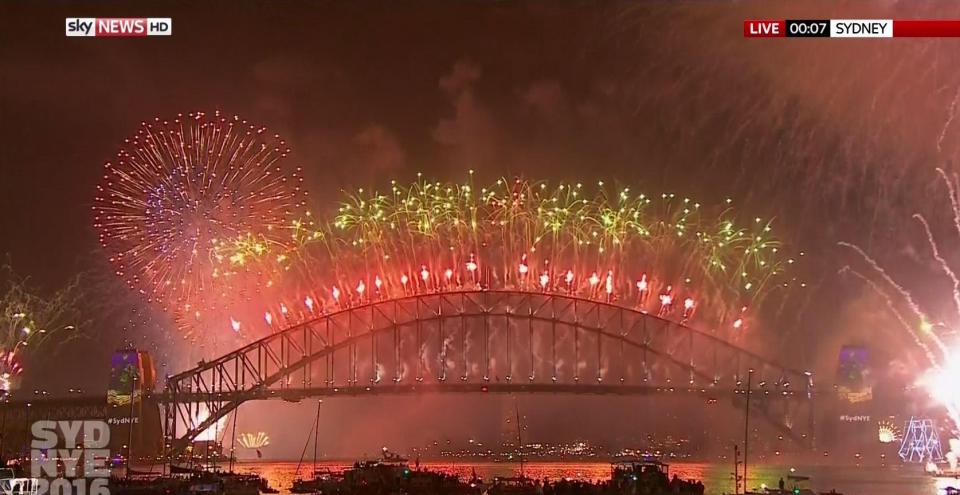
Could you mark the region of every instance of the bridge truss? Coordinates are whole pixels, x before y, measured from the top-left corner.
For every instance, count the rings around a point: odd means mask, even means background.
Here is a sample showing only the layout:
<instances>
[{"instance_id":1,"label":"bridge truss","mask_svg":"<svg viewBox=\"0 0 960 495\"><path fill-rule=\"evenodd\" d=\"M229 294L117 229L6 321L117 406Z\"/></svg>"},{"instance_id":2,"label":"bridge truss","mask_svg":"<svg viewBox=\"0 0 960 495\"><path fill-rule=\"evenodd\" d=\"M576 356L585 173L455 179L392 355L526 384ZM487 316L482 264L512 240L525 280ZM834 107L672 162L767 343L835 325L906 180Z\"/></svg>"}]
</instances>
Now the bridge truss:
<instances>
[{"instance_id":1,"label":"bridge truss","mask_svg":"<svg viewBox=\"0 0 960 495\"><path fill-rule=\"evenodd\" d=\"M807 444L813 440L813 384L810 374L785 367L703 331L620 306L561 294L505 291L441 292L376 302L325 315L276 333L168 379L163 395L165 443L169 452L181 452L197 436L246 401L276 398L291 400L312 396L363 395L442 392L464 393L687 394L708 397L731 397L735 405L743 408L747 373L752 373L751 410L756 410L784 435ZM795 418L806 408L809 429L802 434Z\"/></svg>"}]
</instances>

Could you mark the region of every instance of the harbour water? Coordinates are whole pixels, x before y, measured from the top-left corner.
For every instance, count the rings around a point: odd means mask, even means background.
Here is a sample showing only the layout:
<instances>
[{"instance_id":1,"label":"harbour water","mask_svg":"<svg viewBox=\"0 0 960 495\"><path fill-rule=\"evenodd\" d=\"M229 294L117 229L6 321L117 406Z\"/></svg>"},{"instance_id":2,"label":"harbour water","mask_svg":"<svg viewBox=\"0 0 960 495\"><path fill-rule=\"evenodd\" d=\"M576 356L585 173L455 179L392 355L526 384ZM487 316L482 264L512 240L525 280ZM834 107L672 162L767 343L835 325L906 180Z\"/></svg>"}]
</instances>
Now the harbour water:
<instances>
[{"instance_id":1,"label":"harbour water","mask_svg":"<svg viewBox=\"0 0 960 495\"><path fill-rule=\"evenodd\" d=\"M809 486L818 491L829 492L832 488L845 495L943 495L948 486L960 487L960 479L938 479L926 476L915 466L875 467L819 466L793 466L796 475L810 476ZM609 479L611 468L609 462L529 462L524 465L524 473L531 478L542 479L573 478L587 480ZM733 493L732 466L706 463L677 462L670 465L670 473L685 479L701 479L706 486L706 495ZM497 476L510 476L518 474L518 465L505 463L473 462L434 462L421 462L422 468L456 474L467 480L474 472L485 480ZM296 474L297 462L241 461L235 469L240 472L255 472L265 477L272 486L287 494ZM750 466L749 487L754 488L763 485L775 487L781 477L786 478L791 466L762 465ZM349 467L348 462L318 462L318 467L336 471ZM313 462L305 462L300 468L301 476L308 476L313 468Z\"/></svg>"}]
</instances>

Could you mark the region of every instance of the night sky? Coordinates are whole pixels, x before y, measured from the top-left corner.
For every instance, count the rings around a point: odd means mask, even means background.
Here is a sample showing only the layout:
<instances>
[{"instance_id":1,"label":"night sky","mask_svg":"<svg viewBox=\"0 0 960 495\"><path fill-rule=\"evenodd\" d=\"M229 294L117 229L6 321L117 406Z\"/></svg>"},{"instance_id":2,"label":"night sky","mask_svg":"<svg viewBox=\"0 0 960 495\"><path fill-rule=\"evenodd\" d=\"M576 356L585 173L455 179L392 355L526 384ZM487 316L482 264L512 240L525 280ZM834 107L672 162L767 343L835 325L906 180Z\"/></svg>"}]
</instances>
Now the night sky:
<instances>
[{"instance_id":1,"label":"night sky","mask_svg":"<svg viewBox=\"0 0 960 495\"><path fill-rule=\"evenodd\" d=\"M5 2L0 4L0 250L43 291L54 290L80 271L103 269L90 206L104 164L143 120L200 110L236 114L281 133L293 150L290 160L304 168L314 209L328 212L341 189L388 187L390 179L410 180L418 172L443 179L459 179L471 168L484 178L522 176L563 180L611 180L653 192L672 191L714 203L730 196L750 215L775 217L778 234L810 255L802 274L812 287L799 316L775 323L761 339L770 354L802 343L798 356L829 372L841 343L881 341L877 354L896 357L898 334L863 284L838 275L839 268L858 259L835 245L841 239L861 244L909 282L931 272L921 232L909 216L917 211L930 215L946 247L958 246L934 167L957 170L960 100L960 51L955 40L760 40L741 37L744 18L915 18L960 16L960 5L945 10L935 2L686 2L610 3L588 2L139 2ZM63 32L64 17L172 17L173 36L128 39L66 38ZM945 310L948 280L918 288L935 310ZM108 324L91 330L93 341L117 342L117 329Z\"/></svg>"}]
</instances>

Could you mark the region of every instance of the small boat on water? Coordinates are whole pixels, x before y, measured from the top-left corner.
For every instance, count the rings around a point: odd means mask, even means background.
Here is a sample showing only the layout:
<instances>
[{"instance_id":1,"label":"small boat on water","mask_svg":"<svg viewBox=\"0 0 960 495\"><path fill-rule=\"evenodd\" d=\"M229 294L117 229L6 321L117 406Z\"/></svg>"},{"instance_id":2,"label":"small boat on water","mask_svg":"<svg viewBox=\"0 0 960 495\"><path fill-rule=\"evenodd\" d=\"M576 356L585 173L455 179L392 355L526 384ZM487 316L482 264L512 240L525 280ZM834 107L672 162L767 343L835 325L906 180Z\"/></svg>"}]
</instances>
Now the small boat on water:
<instances>
[{"instance_id":1,"label":"small boat on water","mask_svg":"<svg viewBox=\"0 0 960 495\"><path fill-rule=\"evenodd\" d=\"M278 494L279 490L275 488L270 486L265 478L261 478L261 480L259 492L269 494Z\"/></svg>"},{"instance_id":2,"label":"small boat on water","mask_svg":"<svg viewBox=\"0 0 960 495\"><path fill-rule=\"evenodd\" d=\"M538 489L538 483L525 475L524 464L522 432L523 428L519 411L519 405L514 401L515 411L516 439L519 450L519 476L511 477L495 477L492 484L486 491L491 495L516 495L537 493Z\"/></svg>"},{"instance_id":3,"label":"small boat on water","mask_svg":"<svg viewBox=\"0 0 960 495\"><path fill-rule=\"evenodd\" d=\"M669 465L660 461L658 458L646 456L639 458L631 458L618 460L612 463L611 468L611 476L613 480L637 477L644 474L650 475L655 474L665 477L669 477Z\"/></svg>"},{"instance_id":4,"label":"small boat on water","mask_svg":"<svg viewBox=\"0 0 960 495\"><path fill-rule=\"evenodd\" d=\"M299 494L310 493L319 493L330 492L333 487L344 478L341 474L332 472L326 469L318 469L313 471L313 476L308 479L298 478L294 480L290 490L291 493Z\"/></svg>"},{"instance_id":5,"label":"small boat on water","mask_svg":"<svg viewBox=\"0 0 960 495\"><path fill-rule=\"evenodd\" d=\"M121 478L113 477L108 480L108 485L111 495L157 495L174 493L178 493L184 488L184 480L182 479L169 476L160 476L155 474L149 477L132 476Z\"/></svg>"},{"instance_id":6,"label":"small boat on water","mask_svg":"<svg viewBox=\"0 0 960 495\"><path fill-rule=\"evenodd\" d=\"M475 475L469 484L461 482L455 475L411 468L402 457L384 451L382 459L359 461L341 473L336 473L324 470L316 471L312 479L297 479L291 489L291 493L344 494L371 493L394 494L462 495L477 494L483 489ZM496 489L489 492L496 493Z\"/></svg>"},{"instance_id":7,"label":"small boat on water","mask_svg":"<svg viewBox=\"0 0 960 495\"><path fill-rule=\"evenodd\" d=\"M781 477L777 488L770 488L763 485L756 490L751 491L747 487L748 451L749 437L750 399L752 392L752 383L753 370L751 370L747 377L745 398L744 417L744 428L743 461L738 460L740 452L737 445L734 446L734 467L733 478L738 491L742 485L744 489L743 495L844 495L834 489L829 492L816 492L811 489L801 486L804 482L808 481L810 477L789 474L786 482ZM788 488L789 483L794 486ZM742 472L740 469L742 463Z\"/></svg>"},{"instance_id":8,"label":"small boat on water","mask_svg":"<svg viewBox=\"0 0 960 495\"><path fill-rule=\"evenodd\" d=\"M297 467L294 480L290 489L291 493L297 494L314 493L330 493L343 477L326 469L317 469L317 448L320 412L320 407L321 403L318 400L315 423L312 426L311 433L313 433L313 470L311 478L301 478L299 474L307 448L310 442L310 435L308 435L299 461Z\"/></svg>"},{"instance_id":9,"label":"small boat on water","mask_svg":"<svg viewBox=\"0 0 960 495\"><path fill-rule=\"evenodd\" d=\"M537 487L533 480L525 476L519 476L515 477L500 477L494 478L492 485L488 489L488 493L492 495L519 495L536 493Z\"/></svg>"},{"instance_id":10,"label":"small boat on water","mask_svg":"<svg viewBox=\"0 0 960 495\"><path fill-rule=\"evenodd\" d=\"M950 466L942 467L932 463L926 467L925 472L930 476L937 478L947 478L960 479L960 468L956 469L952 469Z\"/></svg>"},{"instance_id":11,"label":"small boat on water","mask_svg":"<svg viewBox=\"0 0 960 495\"><path fill-rule=\"evenodd\" d=\"M654 457L642 457L638 459L620 460L612 464L611 481L613 487L621 493L679 494L686 495L703 495L705 488L701 481L691 480L681 480L675 475L671 478L669 474L669 465Z\"/></svg>"},{"instance_id":12,"label":"small boat on water","mask_svg":"<svg viewBox=\"0 0 960 495\"><path fill-rule=\"evenodd\" d=\"M247 474L221 471L215 468L205 469L170 465L170 474L148 473L130 470L125 478L111 478L108 485L112 495L257 495L261 493L277 493L263 490L271 490L265 479L255 474Z\"/></svg>"},{"instance_id":13,"label":"small boat on water","mask_svg":"<svg viewBox=\"0 0 960 495\"><path fill-rule=\"evenodd\" d=\"M262 486L267 483L258 475L222 471L216 467L200 469L170 465L171 475L179 475L184 476L186 484L186 493L198 495L258 495Z\"/></svg>"},{"instance_id":14,"label":"small boat on water","mask_svg":"<svg viewBox=\"0 0 960 495\"><path fill-rule=\"evenodd\" d=\"M757 490L747 490L743 495L844 495L834 490L827 492L818 492L801 485L810 480L808 476L792 475L787 475L787 482L783 483L783 487L773 488L762 486Z\"/></svg>"}]
</instances>

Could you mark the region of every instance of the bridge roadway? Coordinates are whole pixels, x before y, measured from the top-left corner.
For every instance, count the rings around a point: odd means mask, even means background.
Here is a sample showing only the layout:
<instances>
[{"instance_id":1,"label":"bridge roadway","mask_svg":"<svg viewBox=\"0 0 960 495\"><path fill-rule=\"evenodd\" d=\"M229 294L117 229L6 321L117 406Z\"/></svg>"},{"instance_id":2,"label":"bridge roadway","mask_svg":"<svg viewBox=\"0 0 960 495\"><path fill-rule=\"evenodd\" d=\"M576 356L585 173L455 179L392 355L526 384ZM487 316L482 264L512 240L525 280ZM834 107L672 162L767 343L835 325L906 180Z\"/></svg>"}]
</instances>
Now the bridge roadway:
<instances>
[{"instance_id":1,"label":"bridge roadway","mask_svg":"<svg viewBox=\"0 0 960 495\"><path fill-rule=\"evenodd\" d=\"M518 383L493 383L483 384L454 381L450 383L437 383L331 386L276 390L261 388L251 390L220 392L213 395L201 392L178 393L175 398L170 392L160 392L150 395L160 404L180 402L205 402L211 400L227 401L266 400L273 399L295 402L312 397L359 397L379 395L450 394L484 393L497 394L561 394L639 396L663 394L696 395L706 398L732 397L744 393L742 389L730 388L674 387L666 386L631 385L619 383L609 384L586 383L582 384ZM754 390L753 394L793 396L795 391Z\"/></svg>"}]
</instances>

